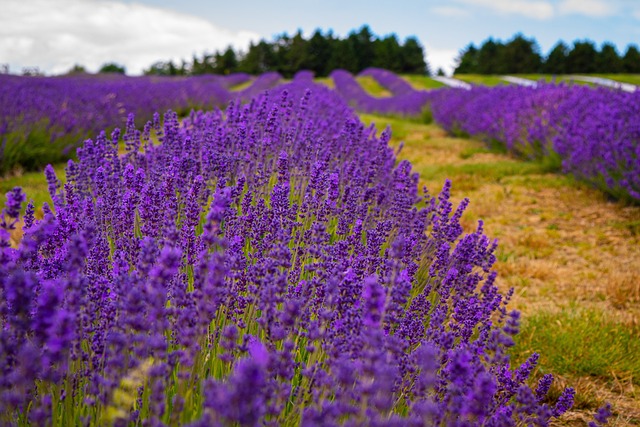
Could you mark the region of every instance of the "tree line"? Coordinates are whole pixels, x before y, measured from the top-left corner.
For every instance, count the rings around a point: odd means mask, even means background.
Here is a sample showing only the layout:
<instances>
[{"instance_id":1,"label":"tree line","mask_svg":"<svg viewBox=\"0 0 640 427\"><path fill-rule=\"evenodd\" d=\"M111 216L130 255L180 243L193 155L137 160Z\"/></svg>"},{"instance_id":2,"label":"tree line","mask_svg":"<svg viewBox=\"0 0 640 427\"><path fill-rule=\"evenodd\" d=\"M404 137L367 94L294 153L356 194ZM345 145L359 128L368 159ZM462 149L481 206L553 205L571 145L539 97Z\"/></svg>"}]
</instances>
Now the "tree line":
<instances>
[{"instance_id":1,"label":"tree line","mask_svg":"<svg viewBox=\"0 0 640 427\"><path fill-rule=\"evenodd\" d=\"M300 30L291 37L285 33L277 36L270 42L263 39L256 43L251 43L247 51L236 51L231 47L198 57L194 55L190 61L158 61L143 72L147 75L164 75L169 76L215 74L227 74L242 72L257 75L274 70L288 79L300 70L313 70L318 77L328 76L334 69L345 69L355 74L369 67L379 67L401 74L431 74L422 45L416 37L407 37L402 44L394 34L378 38L366 24L357 31L351 31L346 38L338 38L330 31L324 33L318 28L309 38L305 38ZM571 46L560 40L546 56L541 55L536 39L517 34L506 42L489 38L478 47L471 43L461 50L453 74L533 74L537 73L558 74L593 73L640 73L640 51L636 45L628 45L624 54L620 54L612 43L605 41L598 50L594 42L587 40L575 40ZM100 73L125 73L125 67L115 63L108 63L101 66ZM77 65L70 70L69 74L86 72L84 67ZM440 68L436 74L444 75Z\"/></svg>"},{"instance_id":2,"label":"tree line","mask_svg":"<svg viewBox=\"0 0 640 427\"><path fill-rule=\"evenodd\" d=\"M513 38L505 43L490 38L484 41L479 48L472 43L463 49L457 59L454 74L519 74L536 73L559 74L590 73L640 73L640 52L636 45L629 45L623 55L619 54L615 46L608 42L603 43L599 50L591 40L576 40L571 47L562 41L558 42L546 56L542 56L537 42L532 38L527 38L520 34L516 34Z\"/></svg>"},{"instance_id":3,"label":"tree line","mask_svg":"<svg viewBox=\"0 0 640 427\"><path fill-rule=\"evenodd\" d=\"M285 34L280 35L270 42L263 39L257 43L252 42L246 52L236 51L231 47L198 57L194 56L190 62L184 60L179 64L169 61L158 61L144 72L148 75L181 75L226 74L241 72L258 75L269 71L276 71L288 78L300 70L311 70L319 77L327 76L335 69L344 69L356 74L369 67L377 67L404 74L429 74L430 70L426 62L423 48L416 37L408 37L401 43L395 34L377 37L366 24L357 31L351 31L346 38L338 38L330 31L324 33L318 28L309 38L305 38L300 30L292 36Z\"/></svg>"}]
</instances>

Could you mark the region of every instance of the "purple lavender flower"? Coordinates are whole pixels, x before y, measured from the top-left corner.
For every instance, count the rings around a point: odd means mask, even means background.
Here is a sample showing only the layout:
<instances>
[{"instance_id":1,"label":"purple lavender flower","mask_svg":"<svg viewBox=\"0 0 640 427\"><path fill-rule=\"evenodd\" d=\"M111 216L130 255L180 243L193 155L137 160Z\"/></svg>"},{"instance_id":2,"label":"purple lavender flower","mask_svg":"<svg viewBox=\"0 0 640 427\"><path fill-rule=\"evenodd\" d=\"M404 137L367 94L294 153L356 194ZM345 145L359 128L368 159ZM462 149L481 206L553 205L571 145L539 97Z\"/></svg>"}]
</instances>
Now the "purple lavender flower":
<instances>
[{"instance_id":1,"label":"purple lavender flower","mask_svg":"<svg viewBox=\"0 0 640 427\"><path fill-rule=\"evenodd\" d=\"M54 207L43 206L44 218L36 221L33 204L27 209L25 235L17 248L0 247L0 423L14 424L23 419L46 422L63 407L72 409L63 416L92 423L239 425L291 424L318 425L512 425L523 419L543 425L570 408L574 392L569 388L554 406L542 402L551 381L544 378L534 392L528 384L537 355L514 370L507 351L519 329L519 315L505 309L511 294L501 295L495 284L495 242L486 237L481 227L465 235L460 222L466 203L453 208L448 181L437 198L418 191L418 179L409 162L398 162L389 144L390 132L364 126L338 94L300 77L286 86L254 97L248 102L232 101L226 111L197 111L180 120L175 112L157 115L138 133L133 115L111 123L126 130L101 133L78 150L78 161L67 164L67 184L62 188L50 167L46 170ZM4 217L15 222L25 195L18 189L10 193ZM123 138L128 152L120 156L116 145ZM259 85L276 83L274 75L264 78Z\"/></svg>"},{"instance_id":2,"label":"purple lavender flower","mask_svg":"<svg viewBox=\"0 0 640 427\"><path fill-rule=\"evenodd\" d=\"M630 93L581 85L543 84L533 88L513 85L491 88L476 86L471 90L447 89L432 91L429 95L429 104L435 120L450 132L463 132L485 140L489 143L500 143L513 153L529 159L546 159L558 169L594 184L614 197L637 203L640 199L638 127L638 106L640 102L640 92Z\"/></svg>"}]
</instances>

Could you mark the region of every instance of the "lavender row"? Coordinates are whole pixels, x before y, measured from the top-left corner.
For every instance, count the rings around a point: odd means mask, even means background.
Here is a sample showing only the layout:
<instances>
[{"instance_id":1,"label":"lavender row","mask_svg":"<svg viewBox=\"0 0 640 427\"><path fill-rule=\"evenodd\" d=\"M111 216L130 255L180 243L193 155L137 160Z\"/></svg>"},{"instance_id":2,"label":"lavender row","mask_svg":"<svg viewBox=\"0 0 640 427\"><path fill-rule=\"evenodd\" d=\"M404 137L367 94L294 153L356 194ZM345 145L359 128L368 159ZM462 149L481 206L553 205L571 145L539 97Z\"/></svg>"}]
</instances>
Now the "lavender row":
<instances>
[{"instance_id":1,"label":"lavender row","mask_svg":"<svg viewBox=\"0 0 640 427\"><path fill-rule=\"evenodd\" d=\"M247 99L275 85L280 76L272 72L262 76L247 88L237 92L229 91L230 87L249 81L250 76L241 73L228 76L208 76L181 78L105 76L74 76L47 78L0 75L0 173L6 172L19 165L28 168L41 168L48 162L55 162L69 156L81 141L103 129L126 125L127 113L134 112L141 124L150 119L155 111L171 109L186 115L191 109L210 108L224 105L231 99L238 97Z\"/></svg>"},{"instance_id":2,"label":"lavender row","mask_svg":"<svg viewBox=\"0 0 640 427\"><path fill-rule=\"evenodd\" d=\"M391 92L392 96L409 95L415 92L417 92L407 81L391 71L383 69L371 67L366 69L359 74L359 76L368 76L373 78L382 86Z\"/></svg>"},{"instance_id":3,"label":"lavender row","mask_svg":"<svg viewBox=\"0 0 640 427\"><path fill-rule=\"evenodd\" d=\"M389 97L375 97L367 93L354 78L352 74L344 70L334 70L330 76L335 84L335 89L348 103L359 111L369 113L385 114L407 116L415 116L421 114L426 104L429 94L425 91L419 91L411 89L410 91L399 88L400 84L391 84L389 79L383 78L380 83L391 90L393 95ZM389 76L390 72L381 73L370 69L368 74L373 76L377 79L380 75Z\"/></svg>"},{"instance_id":4,"label":"lavender row","mask_svg":"<svg viewBox=\"0 0 640 427\"><path fill-rule=\"evenodd\" d=\"M534 88L517 86L475 87L471 90L444 89L432 92L430 102L434 119L448 131L459 131L503 144L512 152L527 158L545 158L557 163L562 170L594 184L614 197L640 203L640 94L576 85L560 85L544 84Z\"/></svg>"},{"instance_id":5,"label":"lavender row","mask_svg":"<svg viewBox=\"0 0 640 427\"><path fill-rule=\"evenodd\" d=\"M574 391L567 388L556 403L546 397L553 379L550 374L531 385L537 353L520 366L512 366L507 352L518 332L519 314L505 309L509 298L498 293L493 268L497 243L484 235L481 221L475 231L465 235L459 221L469 200L454 208L449 199L449 181L436 198L418 190L418 176L407 161L398 161L389 145L390 129L376 135L337 94L315 84L310 92L304 77L242 105L234 101L225 111L195 112L181 122L172 111L138 129L130 115L125 129L87 141L67 167L67 183L62 187L50 166L45 170L53 204L43 206L44 218L36 220L31 202L23 219L24 236L16 249L9 246L8 234L15 227L25 196L18 187L8 195L0 231L0 423L22 425L282 425L409 425L486 426L545 425L572 406ZM128 152L117 155L122 140Z\"/></svg>"}]
</instances>

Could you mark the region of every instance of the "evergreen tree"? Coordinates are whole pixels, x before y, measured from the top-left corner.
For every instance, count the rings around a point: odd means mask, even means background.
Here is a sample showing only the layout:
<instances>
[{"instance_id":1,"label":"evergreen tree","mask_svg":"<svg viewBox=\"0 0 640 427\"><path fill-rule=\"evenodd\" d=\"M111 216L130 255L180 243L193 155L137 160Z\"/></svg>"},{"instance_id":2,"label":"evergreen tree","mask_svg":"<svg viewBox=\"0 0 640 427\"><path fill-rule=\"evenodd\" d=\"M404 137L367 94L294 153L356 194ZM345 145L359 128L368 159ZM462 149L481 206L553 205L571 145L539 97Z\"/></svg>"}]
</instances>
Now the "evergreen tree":
<instances>
[{"instance_id":1,"label":"evergreen tree","mask_svg":"<svg viewBox=\"0 0 640 427\"><path fill-rule=\"evenodd\" d=\"M356 45L351 37L343 40L334 40L328 67L330 70L343 69L355 74L359 71L358 62L356 55Z\"/></svg>"},{"instance_id":2,"label":"evergreen tree","mask_svg":"<svg viewBox=\"0 0 640 427\"><path fill-rule=\"evenodd\" d=\"M331 70L327 69L331 55L331 39L333 38L330 32L327 37L322 35L321 31L317 29L307 43L307 61L310 69L318 76L327 76Z\"/></svg>"},{"instance_id":3,"label":"evergreen tree","mask_svg":"<svg viewBox=\"0 0 640 427\"><path fill-rule=\"evenodd\" d=\"M424 49L416 37L408 37L400 49L402 65L401 68L401 72L411 74L423 74L430 75L430 71L427 63L425 59Z\"/></svg>"},{"instance_id":4,"label":"evergreen tree","mask_svg":"<svg viewBox=\"0 0 640 427\"><path fill-rule=\"evenodd\" d=\"M277 65L276 56L274 53L273 46L262 39L256 46L251 41L248 52L240 62L238 67L238 71L241 71L256 75L275 70Z\"/></svg>"},{"instance_id":5,"label":"evergreen tree","mask_svg":"<svg viewBox=\"0 0 640 427\"><path fill-rule=\"evenodd\" d=\"M308 40L304 38L300 29L291 37L284 33L275 37L271 43L263 40L256 44L251 43L247 52L236 53L230 46L225 51L202 55L202 59L194 56L188 65L184 61L179 68L171 61L154 63L145 74L163 75L204 74L208 73L225 74L241 71L253 74L261 74L268 71L278 71L286 77L292 77L297 71L305 69L313 71L318 76L327 76L332 70L340 68L357 73L368 67L374 66L387 69L398 73L406 73L429 74L429 69L425 59L423 48L415 37L408 37L404 44L400 44L395 33L379 39L366 24L357 31L353 31L344 39L336 38L330 30L326 35L318 28Z\"/></svg>"},{"instance_id":6,"label":"evergreen tree","mask_svg":"<svg viewBox=\"0 0 640 427\"><path fill-rule=\"evenodd\" d=\"M190 69L190 74L193 75L200 75L205 73L204 67L205 59L206 55L204 56L202 61L198 60L198 59L195 54L192 57L192 61Z\"/></svg>"},{"instance_id":7,"label":"evergreen tree","mask_svg":"<svg viewBox=\"0 0 640 427\"><path fill-rule=\"evenodd\" d=\"M283 33L275 38L272 43L275 60L275 70L287 78L293 77L294 71L294 67L290 62L290 52L292 45L292 38L285 33Z\"/></svg>"},{"instance_id":8,"label":"evergreen tree","mask_svg":"<svg viewBox=\"0 0 640 427\"><path fill-rule=\"evenodd\" d=\"M470 44L460 52L458 57L456 59L456 67L454 70L454 74L472 74L478 72L478 50L473 43Z\"/></svg>"},{"instance_id":9,"label":"evergreen tree","mask_svg":"<svg viewBox=\"0 0 640 427\"><path fill-rule=\"evenodd\" d=\"M353 32L349 34L348 38L353 45L353 50L355 54L358 72L367 68L373 66L374 60L373 35L370 29L366 24L359 31L358 33Z\"/></svg>"},{"instance_id":10,"label":"evergreen tree","mask_svg":"<svg viewBox=\"0 0 640 427\"><path fill-rule=\"evenodd\" d=\"M125 74L126 70L124 66L111 62L113 63L107 63L103 65L102 66L99 70L99 73L110 73Z\"/></svg>"},{"instance_id":11,"label":"evergreen tree","mask_svg":"<svg viewBox=\"0 0 640 427\"><path fill-rule=\"evenodd\" d=\"M503 54L504 46L500 41L496 42L491 37L483 43L478 52L478 63L477 72L480 74L494 74L503 73L504 67L501 61Z\"/></svg>"},{"instance_id":12,"label":"evergreen tree","mask_svg":"<svg viewBox=\"0 0 640 427\"><path fill-rule=\"evenodd\" d=\"M569 52L569 48L563 41L559 41L553 48L550 52L545 61L542 68L545 73L552 74L565 74L567 67L567 57Z\"/></svg>"},{"instance_id":13,"label":"evergreen tree","mask_svg":"<svg viewBox=\"0 0 640 427\"><path fill-rule=\"evenodd\" d=\"M282 62L282 66L283 70L280 72L286 77L292 77L297 71L305 69L311 70L311 65L309 59L308 46L308 42L303 38L301 30L298 30L294 36L288 40L286 54Z\"/></svg>"},{"instance_id":14,"label":"evergreen tree","mask_svg":"<svg viewBox=\"0 0 640 427\"><path fill-rule=\"evenodd\" d=\"M524 73L536 73L540 71L542 63L541 57L539 53L539 47L534 39L527 39L521 34L517 34L513 39L508 42L501 48L499 48L499 64L496 68L496 72L509 74Z\"/></svg>"},{"instance_id":15,"label":"evergreen tree","mask_svg":"<svg viewBox=\"0 0 640 427\"><path fill-rule=\"evenodd\" d=\"M230 45L223 53L216 52L214 62L213 72L216 74L221 74L225 75L229 74L234 73L238 70L238 60L235 52Z\"/></svg>"},{"instance_id":16,"label":"evergreen tree","mask_svg":"<svg viewBox=\"0 0 640 427\"><path fill-rule=\"evenodd\" d=\"M86 69L84 66L77 64L76 64L65 74L70 75L86 74L87 73Z\"/></svg>"},{"instance_id":17,"label":"evergreen tree","mask_svg":"<svg viewBox=\"0 0 640 427\"><path fill-rule=\"evenodd\" d=\"M622 60L619 55L614 45L609 42L605 42L602 46L601 51L598 53L596 65L596 72L603 73L618 73L622 72Z\"/></svg>"},{"instance_id":18,"label":"evergreen tree","mask_svg":"<svg viewBox=\"0 0 640 427\"><path fill-rule=\"evenodd\" d=\"M593 42L588 40L583 41L575 41L573 48L568 54L567 59L567 66L566 73L593 73L597 70L596 65L598 53Z\"/></svg>"},{"instance_id":19,"label":"evergreen tree","mask_svg":"<svg viewBox=\"0 0 640 427\"><path fill-rule=\"evenodd\" d=\"M633 45L629 45L625 54L622 60L622 68L624 72L629 73L640 73L640 52L637 46Z\"/></svg>"},{"instance_id":20,"label":"evergreen tree","mask_svg":"<svg viewBox=\"0 0 640 427\"><path fill-rule=\"evenodd\" d=\"M151 75L164 76L169 75L168 64L168 62L160 61L153 63L147 70L146 68L143 72L144 75Z\"/></svg>"},{"instance_id":21,"label":"evergreen tree","mask_svg":"<svg viewBox=\"0 0 640 427\"><path fill-rule=\"evenodd\" d=\"M378 39L373 42L374 54L373 66L380 68L384 68L395 73L402 73L402 50L395 34L391 34L383 39Z\"/></svg>"}]
</instances>

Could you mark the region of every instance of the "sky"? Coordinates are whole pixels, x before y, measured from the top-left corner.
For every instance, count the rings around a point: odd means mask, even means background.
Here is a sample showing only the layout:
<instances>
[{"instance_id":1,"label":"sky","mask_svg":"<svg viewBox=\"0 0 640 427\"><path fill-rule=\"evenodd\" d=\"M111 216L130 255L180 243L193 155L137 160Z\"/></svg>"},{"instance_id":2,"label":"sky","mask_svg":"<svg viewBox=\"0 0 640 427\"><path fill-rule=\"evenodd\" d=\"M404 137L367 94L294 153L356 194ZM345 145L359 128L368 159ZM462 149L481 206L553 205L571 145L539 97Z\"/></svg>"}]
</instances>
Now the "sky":
<instances>
[{"instance_id":1,"label":"sky","mask_svg":"<svg viewBox=\"0 0 640 427\"><path fill-rule=\"evenodd\" d=\"M342 37L366 24L379 38L394 33L402 41L410 36L416 36L425 49L426 59L433 72L440 67L450 74L460 50L472 42L477 46L490 37L506 42L518 33L537 40L541 53L545 56L560 39L570 45L577 40L592 40L599 48L604 41L612 42L622 55L629 44L640 44L640 0L323 0L238 0L234 1L198 0L0 0L0 64L8 65L11 73L20 73L25 68L36 68L48 75L65 73L77 63L93 73L104 63L114 62L124 65L128 74L137 75L158 60L186 60L232 46L237 50L245 50L251 41L270 40L282 33L293 34L300 29L308 37L317 29Z\"/></svg>"}]
</instances>

